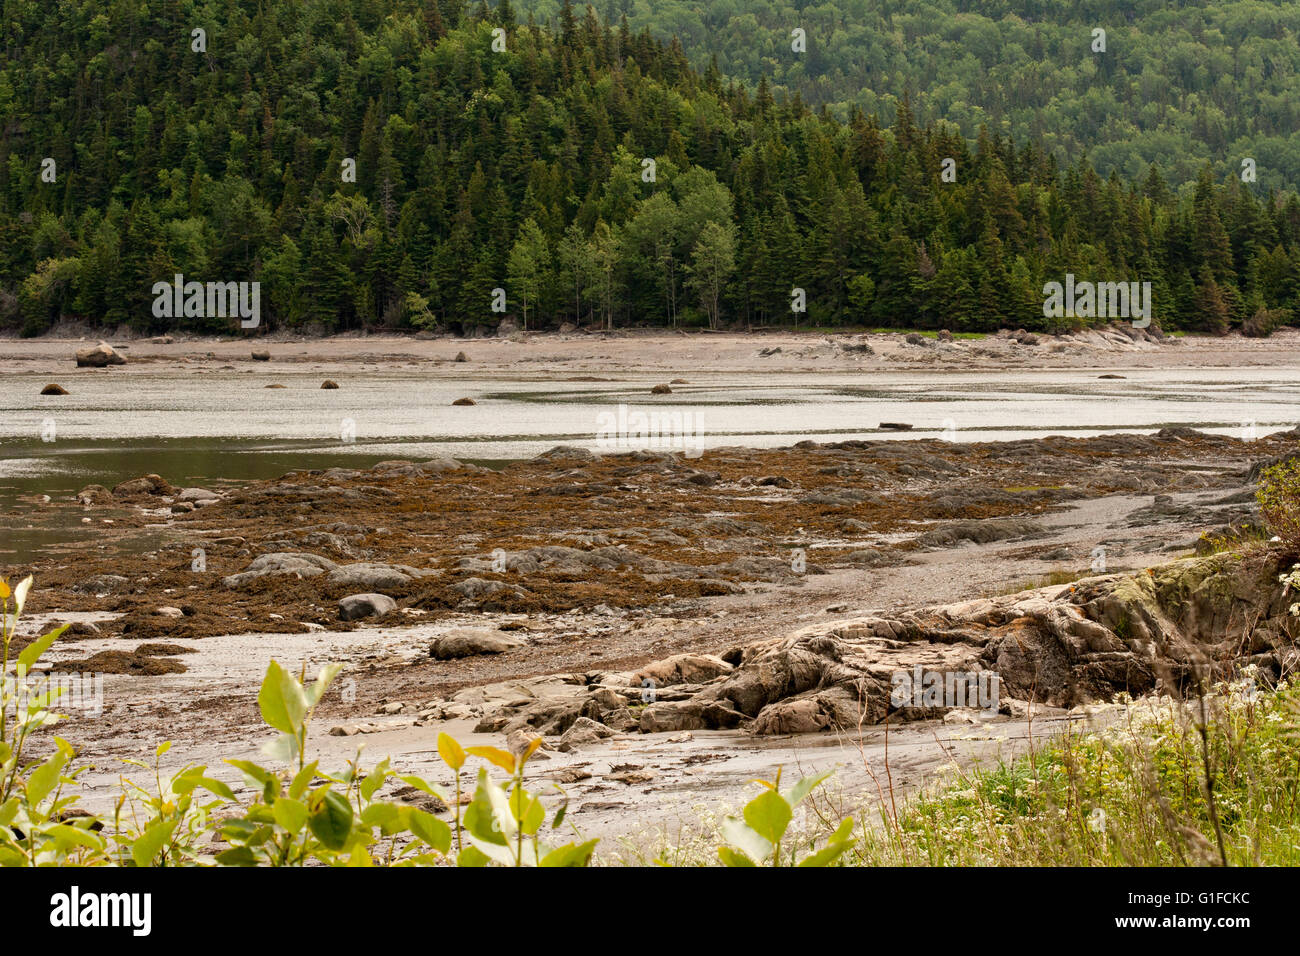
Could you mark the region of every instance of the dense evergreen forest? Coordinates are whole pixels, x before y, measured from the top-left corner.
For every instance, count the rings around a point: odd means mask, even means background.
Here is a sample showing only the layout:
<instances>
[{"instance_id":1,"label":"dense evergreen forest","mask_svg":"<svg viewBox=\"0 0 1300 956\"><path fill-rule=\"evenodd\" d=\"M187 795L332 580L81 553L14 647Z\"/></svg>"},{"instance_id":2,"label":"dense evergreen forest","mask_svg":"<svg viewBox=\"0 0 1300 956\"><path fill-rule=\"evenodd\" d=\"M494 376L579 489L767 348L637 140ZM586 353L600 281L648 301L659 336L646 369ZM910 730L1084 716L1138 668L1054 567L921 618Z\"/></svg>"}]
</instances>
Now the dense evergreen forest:
<instances>
[{"instance_id":1,"label":"dense evergreen forest","mask_svg":"<svg viewBox=\"0 0 1300 956\"><path fill-rule=\"evenodd\" d=\"M999 121L968 132L945 116L944 83L972 83L986 102L1035 99L1059 63L1031 44L1009 66L972 39L954 74L927 53L928 73L872 67L886 116L835 99L848 65L812 67L819 8L807 7L809 71L813 104L786 64L782 89L729 77L652 22L639 26L566 4L532 18L502 0L495 8L442 0L1 0L0 158L0 325L36 335L63 319L141 330L233 331L228 318L155 318L153 285L182 273L188 281L260 281L263 327L312 331L495 327L503 288L508 313L532 329L578 324L893 326L981 331L1006 326L1054 330L1081 320L1043 318L1043 284L1071 274L1096 281L1151 281L1158 326L1221 332L1238 325L1258 334L1300 315L1300 198L1282 188L1261 144L1258 182L1243 182L1230 152L1240 123L1294 151L1296 114L1294 4L1227 4L1254 11L1271 85L1252 85L1250 63L1219 76L1212 98L1194 90L1216 61L1200 57L1179 86L1157 70L1149 103L1189 109L1196 152L1215 159L1175 177L1154 162L1135 176L1101 175L1085 147L1097 132L1088 97L1114 88L1100 81L1018 137ZM893 13L894 32L963 46L944 5L859 4ZM1262 104L1208 137L1195 121L1248 92ZM789 29L741 19L756 50L789 48ZM1119 69L1088 52L1085 30L1070 90L1085 88L1084 73ZM1124 130L1107 123L1095 150L1120 145ZM912 79L929 120L920 119L906 84ZM807 312L791 312L793 289L805 292ZM1130 106L1142 110L1147 69ZM1039 3L1041 24L1060 4Z\"/></svg>"},{"instance_id":2,"label":"dense evergreen forest","mask_svg":"<svg viewBox=\"0 0 1300 956\"><path fill-rule=\"evenodd\" d=\"M981 126L1021 143L1033 138L1065 164L1086 153L1099 173L1141 180L1151 162L1158 164L1170 182L1194 181L1202 164L1210 161L1216 178L1239 171L1241 157L1257 159L1260 184L1297 189L1300 185L1300 5L1291 0L722 0L596 0L595 7L613 22L625 15L633 32L648 27L659 40L678 39L692 65L701 72L715 63L724 76L746 82L752 90L765 74L775 97L799 95L810 106L828 105L833 116L847 121L854 106L891 120L906 89L918 124L947 120L973 139ZM557 20L563 0L516 0L516 8L544 23ZM807 32L806 56L791 56L789 33L796 26ZM1093 29L1105 29L1105 53L1093 54Z\"/></svg>"}]
</instances>

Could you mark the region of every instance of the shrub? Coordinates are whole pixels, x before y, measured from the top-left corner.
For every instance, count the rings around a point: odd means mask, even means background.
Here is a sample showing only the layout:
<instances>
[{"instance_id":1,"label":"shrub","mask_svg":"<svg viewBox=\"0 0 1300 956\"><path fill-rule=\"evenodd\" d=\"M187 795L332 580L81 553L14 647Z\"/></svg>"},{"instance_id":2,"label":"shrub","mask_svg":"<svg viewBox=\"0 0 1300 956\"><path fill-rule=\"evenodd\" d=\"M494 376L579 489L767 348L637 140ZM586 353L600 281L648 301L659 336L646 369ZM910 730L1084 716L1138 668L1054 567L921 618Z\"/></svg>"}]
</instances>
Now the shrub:
<instances>
[{"instance_id":1,"label":"shrub","mask_svg":"<svg viewBox=\"0 0 1300 956\"><path fill-rule=\"evenodd\" d=\"M1260 308L1243 322L1243 335L1250 337L1268 337L1280 327L1287 324L1291 318L1289 310L1283 309L1269 309Z\"/></svg>"},{"instance_id":2,"label":"shrub","mask_svg":"<svg viewBox=\"0 0 1300 956\"><path fill-rule=\"evenodd\" d=\"M1266 528L1279 539L1290 554L1300 553L1300 457L1291 457L1266 468L1260 473L1257 497Z\"/></svg>"}]
</instances>

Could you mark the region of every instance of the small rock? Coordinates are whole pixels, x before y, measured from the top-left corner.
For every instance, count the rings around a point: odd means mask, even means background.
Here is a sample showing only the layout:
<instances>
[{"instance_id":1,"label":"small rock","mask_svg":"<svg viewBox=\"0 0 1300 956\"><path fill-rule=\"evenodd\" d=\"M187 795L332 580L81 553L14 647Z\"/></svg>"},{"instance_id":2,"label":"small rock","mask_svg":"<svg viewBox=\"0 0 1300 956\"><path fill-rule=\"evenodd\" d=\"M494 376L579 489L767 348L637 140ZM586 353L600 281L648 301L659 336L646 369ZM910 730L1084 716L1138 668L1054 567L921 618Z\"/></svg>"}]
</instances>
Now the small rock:
<instances>
[{"instance_id":1,"label":"small rock","mask_svg":"<svg viewBox=\"0 0 1300 956\"><path fill-rule=\"evenodd\" d=\"M456 400L451 403L454 406L473 406L477 404L472 398L463 397Z\"/></svg>"},{"instance_id":2,"label":"small rock","mask_svg":"<svg viewBox=\"0 0 1300 956\"><path fill-rule=\"evenodd\" d=\"M651 395L671 394L672 390L670 386L665 384L659 384L654 386L651 390Z\"/></svg>"},{"instance_id":3,"label":"small rock","mask_svg":"<svg viewBox=\"0 0 1300 956\"><path fill-rule=\"evenodd\" d=\"M464 351L459 351L454 360L459 363L469 362L470 361L467 355Z\"/></svg>"},{"instance_id":4,"label":"small rock","mask_svg":"<svg viewBox=\"0 0 1300 956\"><path fill-rule=\"evenodd\" d=\"M177 619L184 616L183 611L179 608L168 606L160 606L153 611L154 615L168 618Z\"/></svg>"},{"instance_id":5,"label":"small rock","mask_svg":"<svg viewBox=\"0 0 1300 956\"><path fill-rule=\"evenodd\" d=\"M999 712L1015 719L1026 719L1031 716L1031 712L1037 712L1043 710L1043 705L1008 697L1002 697L999 701Z\"/></svg>"},{"instance_id":6,"label":"small rock","mask_svg":"<svg viewBox=\"0 0 1300 956\"><path fill-rule=\"evenodd\" d=\"M112 493L102 485L92 484L86 486L77 493L76 500L84 506L109 504L113 501Z\"/></svg>"},{"instance_id":7,"label":"small rock","mask_svg":"<svg viewBox=\"0 0 1300 956\"><path fill-rule=\"evenodd\" d=\"M912 430L914 426L908 423L885 422L881 422L879 426L879 430L892 430L903 431Z\"/></svg>"},{"instance_id":8,"label":"small rock","mask_svg":"<svg viewBox=\"0 0 1300 956\"><path fill-rule=\"evenodd\" d=\"M540 751L549 747L540 734L530 729L521 728L513 731L507 735L506 749L517 757L523 754L532 744L534 740L542 740L535 753L533 759L540 755Z\"/></svg>"},{"instance_id":9,"label":"small rock","mask_svg":"<svg viewBox=\"0 0 1300 956\"><path fill-rule=\"evenodd\" d=\"M89 579L72 586L71 590L82 593L105 593L124 592L129 588L129 580L124 576L109 574L104 574Z\"/></svg>"},{"instance_id":10,"label":"small rock","mask_svg":"<svg viewBox=\"0 0 1300 956\"><path fill-rule=\"evenodd\" d=\"M325 380L320 387L323 390L333 390L339 388L338 384L332 380Z\"/></svg>"},{"instance_id":11,"label":"small rock","mask_svg":"<svg viewBox=\"0 0 1300 956\"><path fill-rule=\"evenodd\" d=\"M252 360L257 361L269 361L271 357L269 350L253 350L251 353Z\"/></svg>"},{"instance_id":12,"label":"small rock","mask_svg":"<svg viewBox=\"0 0 1300 956\"><path fill-rule=\"evenodd\" d=\"M189 502L199 507L217 500L221 497L210 490L196 487L183 489L177 497L178 502ZM242 539L239 543L243 544Z\"/></svg>"},{"instance_id":13,"label":"small rock","mask_svg":"<svg viewBox=\"0 0 1300 956\"><path fill-rule=\"evenodd\" d=\"M655 775L653 771L642 769L630 769L606 775L605 779L623 783L629 785L640 784L647 783L654 779Z\"/></svg>"},{"instance_id":14,"label":"small rock","mask_svg":"<svg viewBox=\"0 0 1300 956\"><path fill-rule=\"evenodd\" d=\"M584 716L579 716L575 721L561 736L558 748L562 752L568 752L582 746L594 743L612 736L614 732L604 725Z\"/></svg>"},{"instance_id":15,"label":"small rock","mask_svg":"<svg viewBox=\"0 0 1300 956\"><path fill-rule=\"evenodd\" d=\"M39 394L43 395L68 395L67 390L57 383L51 383L44 386Z\"/></svg>"},{"instance_id":16,"label":"small rock","mask_svg":"<svg viewBox=\"0 0 1300 956\"><path fill-rule=\"evenodd\" d=\"M287 386L277 383L269 384L263 387L269 389L283 389Z\"/></svg>"}]
</instances>

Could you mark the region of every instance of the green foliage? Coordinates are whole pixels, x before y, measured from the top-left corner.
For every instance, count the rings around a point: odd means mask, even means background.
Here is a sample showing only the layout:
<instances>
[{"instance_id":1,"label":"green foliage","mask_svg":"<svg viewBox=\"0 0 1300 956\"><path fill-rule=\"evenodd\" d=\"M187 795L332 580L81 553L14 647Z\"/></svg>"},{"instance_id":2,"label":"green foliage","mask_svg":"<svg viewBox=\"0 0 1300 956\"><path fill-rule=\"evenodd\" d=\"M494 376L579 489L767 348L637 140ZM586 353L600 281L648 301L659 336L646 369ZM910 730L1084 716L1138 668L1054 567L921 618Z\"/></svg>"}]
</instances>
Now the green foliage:
<instances>
[{"instance_id":1,"label":"green foliage","mask_svg":"<svg viewBox=\"0 0 1300 956\"><path fill-rule=\"evenodd\" d=\"M771 866L825 867L830 865L854 845L852 817L846 817L826 839L819 850L811 844L802 848L800 841L794 841L787 855L783 857L783 843L797 807L830 776L829 772L813 777L802 778L786 791L780 791L780 771L774 781L757 781L764 790L743 808L742 818L726 817L720 828L727 845L718 848L718 857L727 867L753 867L769 862ZM800 849L806 849L809 854L799 859Z\"/></svg>"},{"instance_id":2,"label":"green foliage","mask_svg":"<svg viewBox=\"0 0 1300 956\"><path fill-rule=\"evenodd\" d=\"M1294 556L1300 556L1300 458L1291 457L1264 469L1260 474L1256 496L1266 528L1280 539L1284 547Z\"/></svg>"},{"instance_id":3,"label":"green foliage","mask_svg":"<svg viewBox=\"0 0 1300 956\"><path fill-rule=\"evenodd\" d=\"M112 822L75 809L78 796L66 790L76 783L75 749L63 738L54 737L54 752L41 761L23 760L32 733L61 719L54 711L57 694L32 677L32 667L63 631L63 627L34 640L16 656L14 676L0 684L0 865L247 866L306 866L434 865L586 866L598 841L547 846L539 838L547 813L540 798L524 788L524 769L541 739L519 756L492 748L463 748L444 733L438 740L438 752L457 777L455 800L419 776L407 775L399 779L454 809L452 826L420 808L377 798L382 787L395 776L386 759L366 772L353 760L344 771L330 774L305 758L311 715L342 665L328 664L310 684L271 661L257 698L264 722L281 734L263 749L285 767L270 767L246 760L225 761L242 773L249 796L241 796L202 766L187 766L170 775L160 769L171 743L158 745L152 765L126 760L149 775L148 787L127 780ZM13 630L33 580L29 576L12 591L0 580L2 674L8 677ZM460 774L468 757L477 756L509 773L508 785L496 783L480 768L474 796L461 818ZM552 816L551 830L562 825L567 799ZM213 853L213 837L225 847ZM11 709L16 719L4 722Z\"/></svg>"},{"instance_id":4,"label":"green foliage","mask_svg":"<svg viewBox=\"0 0 1300 956\"><path fill-rule=\"evenodd\" d=\"M1162 699L1122 702L1098 725L1044 742L1029 754L991 768L960 772L956 781L900 805L897 812L881 810L879 826L865 830L851 856L868 865L1130 866L1231 865L1295 866L1300 863L1300 779L1295 772L1300 755L1300 701L1296 686L1284 682L1270 692L1257 686L1253 665L1237 680L1208 689L1203 699L1187 702Z\"/></svg>"},{"instance_id":5,"label":"green foliage","mask_svg":"<svg viewBox=\"0 0 1300 956\"><path fill-rule=\"evenodd\" d=\"M582 325L902 324L976 334L1006 326L1053 332L1085 321L1043 318L1041 286L1070 272L1093 281L1152 281L1159 327L1261 332L1300 314L1300 198L1300 154L1294 149L1300 52L1295 5L1238 0L1130 12L1115 0L1046 17L1028 0L975 11L963 0L793 7L786 1L627 4L631 28L536 0L537 26L453 0L346 0L306 5L280 0L198 0L188 14L161 0L142 0L103 18L90 0L43 5L22 0L5 5L6 29L21 40L0 69L0 112L23 136L0 141L0 324L37 335L64 318L161 331L235 332L235 319L154 318L152 284L182 272L188 281L262 281L262 327L320 332L367 328L463 330L496 323L491 290L506 288L509 313L531 328ZM1088 51L1095 18L1111 24L1107 54ZM189 50L191 20L210 25L207 54ZM1260 182L1243 185L1237 165L1245 155L1258 160ZM809 30L807 55L789 52L792 23ZM492 53L490 28L507 20L507 52ZM791 288L805 289L808 314L791 315ZM40 181L42 157L56 160L57 182ZM940 180L941 159L955 160L956 182ZM356 160L356 182L343 178L344 160Z\"/></svg>"},{"instance_id":6,"label":"green foliage","mask_svg":"<svg viewBox=\"0 0 1300 956\"><path fill-rule=\"evenodd\" d=\"M891 118L908 90L918 125L949 122L972 140L982 126L1021 141L1040 136L1043 148L1064 165L1088 151L1101 174L1139 179L1153 161L1181 180L1194 179L1200 164L1213 162L1217 175L1239 174L1241 157L1255 157L1264 186L1300 188L1300 150L1294 140L1300 96L1300 11L1284 0L1181 0L1175 5L1098 0L1083 4L1048 4L1038 0L892 0L888 3L837 0L811 5L793 0L634 0L614 6L594 4L597 10L625 11L633 37L644 30L665 43L676 37L690 65L703 74L715 63L722 76L756 89L763 80L774 102L795 99L847 121L855 110ZM519 0L515 7L545 23L558 23L565 0ZM807 31L807 53L793 53L790 32L797 25ZM1092 52L1092 29L1107 29L1107 52Z\"/></svg>"}]
</instances>

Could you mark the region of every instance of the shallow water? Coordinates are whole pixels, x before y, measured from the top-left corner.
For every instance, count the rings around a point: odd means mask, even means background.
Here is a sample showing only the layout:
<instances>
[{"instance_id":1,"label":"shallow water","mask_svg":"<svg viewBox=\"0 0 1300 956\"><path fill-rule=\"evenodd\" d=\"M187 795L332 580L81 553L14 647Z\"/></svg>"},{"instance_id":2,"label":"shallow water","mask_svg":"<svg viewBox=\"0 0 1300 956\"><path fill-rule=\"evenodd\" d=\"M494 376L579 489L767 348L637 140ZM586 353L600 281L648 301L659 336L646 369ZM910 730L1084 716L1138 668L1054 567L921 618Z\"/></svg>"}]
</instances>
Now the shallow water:
<instances>
[{"instance_id":1,"label":"shallow water","mask_svg":"<svg viewBox=\"0 0 1300 956\"><path fill-rule=\"evenodd\" d=\"M1005 440L1059 434L1083 436L1180 424L1247 437L1295 426L1300 405L1300 370L1273 369L1125 370L1123 379L1100 379L1098 370L747 374L703 374L665 396L649 397L650 381L572 382L488 375L447 381L416 370L355 371L338 376L339 390L319 390L320 372L277 370L271 375L218 371L79 376L69 383L69 396L38 396L45 379L29 374L6 375L0 383L0 510L11 510L24 495L69 495L90 482L107 485L153 471L182 486L276 476L295 469L367 465L391 457L426 459L439 454L490 462L528 457L560 443L613 450L648 445L636 435L598 439L601 426L618 421L620 403L635 411L683 414L661 446L682 450L730 445L781 447L805 439L945 437L962 441ZM910 423L909 432L880 431L880 422ZM460 396L473 396L476 407L451 407ZM282 389L264 388L268 380L284 384Z\"/></svg>"}]
</instances>

